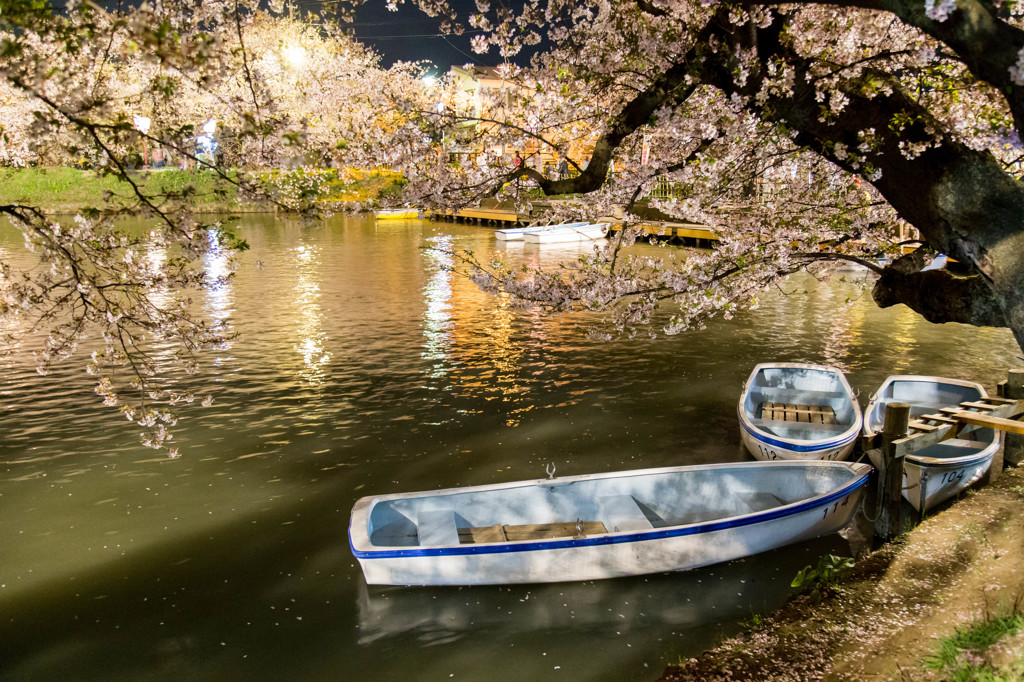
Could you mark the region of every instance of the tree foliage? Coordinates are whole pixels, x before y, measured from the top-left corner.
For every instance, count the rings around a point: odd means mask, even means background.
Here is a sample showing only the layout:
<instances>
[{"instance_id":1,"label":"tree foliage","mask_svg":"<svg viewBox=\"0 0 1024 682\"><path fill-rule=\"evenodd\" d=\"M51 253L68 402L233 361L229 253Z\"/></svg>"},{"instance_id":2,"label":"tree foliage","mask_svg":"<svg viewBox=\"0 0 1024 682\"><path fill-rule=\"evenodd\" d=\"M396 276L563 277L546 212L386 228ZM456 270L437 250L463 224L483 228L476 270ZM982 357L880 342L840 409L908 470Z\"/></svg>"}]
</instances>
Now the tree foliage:
<instances>
[{"instance_id":1,"label":"tree foliage","mask_svg":"<svg viewBox=\"0 0 1024 682\"><path fill-rule=\"evenodd\" d=\"M529 0L518 10L479 1L470 24L487 32L475 39L479 51L506 58L536 44L551 46L535 57L532 69L507 69L513 98L486 122L499 146L570 156L578 177L553 179L534 167L462 167L463 202L486 194L526 202L524 179L548 195L573 195L551 217L603 215L622 205L633 220L653 206L660 216L710 225L723 239L714 253L636 260L619 252L631 235L578 266L574 276L515 273L495 264L474 264L481 284L559 309L616 307L622 326L648 321L653 307L671 300L679 309L669 331L703 323L707 316L756 302L757 293L786 274L833 257L865 260L886 253L898 258L881 273L873 293L881 306L904 302L932 321L1007 326L1024 343L1024 288L1020 127L1024 78L1024 38L1016 5L981 1L736 3L657 0L620 0L567 3L556 0ZM425 201L454 198L452 173L420 152L395 161L422 181L409 187L410 197ZM902 259L894 237L901 222L920 231L919 251ZM678 202L643 201L654 187L667 183L684 191ZM921 272L932 254L947 253L961 269ZM452 110L444 122L453 127L473 117ZM589 146L580 153L579 130L588 131Z\"/></svg>"},{"instance_id":2,"label":"tree foliage","mask_svg":"<svg viewBox=\"0 0 1024 682\"><path fill-rule=\"evenodd\" d=\"M156 195L145 192L136 175L147 146L292 209L312 214L324 209L319 165L355 170L385 166L401 173L406 184L398 200L427 208L458 208L488 198L524 205L542 195L556 198L546 219L593 218L623 210L626 227L606 246L554 272L516 270L461 254L479 285L552 310L608 309L620 331L649 327L656 307L672 306L668 334L751 305L784 275L837 258L864 262L879 274L873 293L880 305L907 304L930 320L1009 327L1024 347L1024 192L1019 177L1024 99L1024 37L1017 5L981 0L811 0L786 4L679 0L526 0L515 7L478 0L475 13L461 19L443 0L417 0L420 7L458 31L458 21L476 30L475 49L499 63L500 84L489 92L471 91L456 77L425 86L418 64L381 69L377 57L344 34L344 23L284 19L261 11L254 0L158 0L121 13L74 1L58 13L39 0L13 0L0 11L0 162L13 165L86 162L121 179L123 189L73 220L57 220L35 207L0 201L0 211L21 230L40 263L29 272L0 271L0 315L27 315L49 333L37 356L40 373L88 344L101 398L144 427L146 444L165 447L172 405L198 397L174 389L173 371L194 372L202 350L222 343L231 329L195 316L189 292L218 285L226 274L204 270L206 256L229 259L246 247L225 224L202 222L190 209L191 188ZM642 257L628 251L644 216L704 223L721 237L713 251L668 250ZM213 121L221 153L211 156L195 146L200 127ZM918 249L909 255L894 240L902 225L919 231ZM936 252L954 258L960 269L924 270ZM139 233L124 230L125 216L143 216L152 227ZM563 157L571 172L556 177L542 166ZM277 168L272 189L250 171ZM537 51L529 67L514 63L524 50ZM873 263L882 254L895 258L884 268ZM516 151L528 156L520 168L511 163ZM651 196L669 186L675 199ZM178 370L166 368L167 348Z\"/></svg>"},{"instance_id":3,"label":"tree foliage","mask_svg":"<svg viewBox=\"0 0 1024 682\"><path fill-rule=\"evenodd\" d=\"M191 301L195 291L220 287L233 271L205 267L210 260L230 263L246 247L225 222L203 222L192 210L194 186L153 194L140 180L144 150L160 149L176 162L217 177L219 183L305 213L314 213L322 182L318 173L276 174L270 185L246 169L301 168L333 162L331 151L347 140L375 134L377 118L361 115L394 84L404 86L416 76L411 66L398 66L385 76L374 55L341 34L259 12L255 3L199 0L146 3L127 12L108 12L91 3L72 3L58 13L40 1L4 2L0 18L0 102L4 107L1 154L6 165L86 163L100 173L117 177L122 188L72 219L58 218L17 200L0 202L0 213L20 229L38 264L19 273L5 265L0 273L0 316L25 318L45 339L34 355L41 375L85 345L98 396L142 427L143 444L177 451L167 443L177 404L213 399L177 389L179 375L197 372L202 351L222 344L232 333L225 320L204 320ZM222 146L216 155L196 145L203 125L210 126ZM142 219L148 229L126 226L128 217Z\"/></svg>"}]
</instances>

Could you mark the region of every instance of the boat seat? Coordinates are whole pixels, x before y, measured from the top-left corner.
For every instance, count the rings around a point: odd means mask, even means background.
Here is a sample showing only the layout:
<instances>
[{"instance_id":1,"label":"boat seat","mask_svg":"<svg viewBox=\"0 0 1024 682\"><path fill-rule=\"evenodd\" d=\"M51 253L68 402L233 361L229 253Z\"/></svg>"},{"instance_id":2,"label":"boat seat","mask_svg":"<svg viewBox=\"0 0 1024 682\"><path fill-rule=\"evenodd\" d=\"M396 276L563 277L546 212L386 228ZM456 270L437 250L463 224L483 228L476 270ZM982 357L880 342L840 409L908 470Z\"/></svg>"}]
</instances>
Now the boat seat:
<instances>
[{"instance_id":1,"label":"boat seat","mask_svg":"<svg viewBox=\"0 0 1024 682\"><path fill-rule=\"evenodd\" d=\"M744 492L740 493L736 493L734 497L743 505L747 507L750 513L762 511L776 507L785 505L785 502L774 494L766 492Z\"/></svg>"},{"instance_id":2,"label":"boat seat","mask_svg":"<svg viewBox=\"0 0 1024 682\"><path fill-rule=\"evenodd\" d=\"M460 540L454 511L450 509L442 510L420 511L417 518L417 534L420 546L433 546L456 545L460 544Z\"/></svg>"},{"instance_id":3,"label":"boat seat","mask_svg":"<svg viewBox=\"0 0 1024 682\"><path fill-rule=\"evenodd\" d=\"M764 401L760 407L760 418L770 420L777 420L819 424L835 424L836 419L834 409L829 405L811 405Z\"/></svg>"},{"instance_id":4,"label":"boat seat","mask_svg":"<svg viewBox=\"0 0 1024 682\"><path fill-rule=\"evenodd\" d=\"M502 525L462 528L458 529L459 543L470 544L548 539L579 536L582 528L582 536L600 535L608 532L603 523L591 521L575 521L534 524Z\"/></svg>"},{"instance_id":5,"label":"boat seat","mask_svg":"<svg viewBox=\"0 0 1024 682\"><path fill-rule=\"evenodd\" d=\"M468 544L498 542L504 542L508 539L501 524L496 524L492 526L461 528L458 529L459 540L461 544Z\"/></svg>"},{"instance_id":6,"label":"boat seat","mask_svg":"<svg viewBox=\"0 0 1024 682\"><path fill-rule=\"evenodd\" d=\"M606 526L610 528L612 532L619 532L651 529L653 526L636 501L631 495L600 496L598 500Z\"/></svg>"},{"instance_id":7,"label":"boat seat","mask_svg":"<svg viewBox=\"0 0 1024 682\"><path fill-rule=\"evenodd\" d=\"M603 534L608 532L603 523L595 522L571 521L536 524L504 525L503 529L508 541L517 541L586 536Z\"/></svg>"}]
</instances>

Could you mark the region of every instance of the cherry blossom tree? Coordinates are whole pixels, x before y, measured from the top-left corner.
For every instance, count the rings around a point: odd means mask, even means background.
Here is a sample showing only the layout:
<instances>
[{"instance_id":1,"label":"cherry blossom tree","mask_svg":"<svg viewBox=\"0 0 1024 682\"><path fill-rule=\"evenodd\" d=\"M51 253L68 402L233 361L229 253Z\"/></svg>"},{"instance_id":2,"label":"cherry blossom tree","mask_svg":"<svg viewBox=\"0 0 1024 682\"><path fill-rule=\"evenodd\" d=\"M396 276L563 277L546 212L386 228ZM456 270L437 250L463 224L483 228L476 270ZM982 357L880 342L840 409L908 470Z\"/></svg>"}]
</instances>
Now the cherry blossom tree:
<instances>
[{"instance_id":1,"label":"cherry blossom tree","mask_svg":"<svg viewBox=\"0 0 1024 682\"><path fill-rule=\"evenodd\" d=\"M356 101L363 89L380 98L386 78L373 55L342 36L268 17L250 1L194 0L146 3L126 13L108 12L89 2L72 2L58 14L39 1L4 2L0 16L0 98L4 161L13 165L95 159L97 172L119 178L120 189L72 219L59 219L21 201L0 202L0 213L21 231L39 264L21 273L0 263L0 315L27 318L33 331L47 330L35 354L38 373L47 374L55 363L84 351L100 397L142 428L143 444L177 453L168 441L177 405L213 400L180 388L182 375L196 373L203 350L222 345L232 332L221 323L198 316L191 301L195 291L219 286L228 275L207 273L203 258L231 259L247 247L225 223L201 221L191 210L193 187L157 194L147 191L136 169L143 164L139 151L160 145L229 186L295 210L310 211L322 183L315 175L279 176L271 187L254 174L233 171L194 149L199 126L213 118L230 127L237 149L236 162L261 168L309 164L354 127L372 128L372 115L353 126L346 98ZM302 71L282 78L280 58L304 40L310 52ZM125 227L124 217L139 217L151 226L145 231ZM409 66L396 69L398 84L413 77Z\"/></svg>"},{"instance_id":2,"label":"cherry blossom tree","mask_svg":"<svg viewBox=\"0 0 1024 682\"><path fill-rule=\"evenodd\" d=\"M682 190L679 202L649 201L660 217L705 222L723 238L714 252L675 258L634 258L619 249L633 238L628 230L605 252L556 273L514 273L500 264L473 263L479 283L557 309L614 308L623 327L648 322L654 306L672 301L678 311L668 331L701 324L710 315L755 303L758 293L784 275L834 257L861 261L878 271L873 293L878 305L907 304L929 320L1009 327L1024 346L1023 187L1019 181L1024 83L1024 34L1016 5L977 0L876 2L869 0L788 3L621 0L565 3L558 0L528 0L519 11L480 0L469 24L486 32L474 38L478 51L506 60L535 45L547 46L528 69L507 69L520 101L496 117L497 143L516 150L531 144L554 154L568 154L579 176L552 180L531 167L473 170L462 184L461 201L489 194L526 202L524 179L548 195L575 195L553 215L603 215L623 205L629 218L639 216L653 187L667 183ZM456 197L450 173L410 154L398 164L416 170L409 196L425 200ZM901 223L920 231L919 249L883 268L866 259L893 248ZM591 145L585 158L573 158L569 143L581 128L589 130ZM922 270L934 253L947 253L962 270Z\"/></svg>"}]
</instances>

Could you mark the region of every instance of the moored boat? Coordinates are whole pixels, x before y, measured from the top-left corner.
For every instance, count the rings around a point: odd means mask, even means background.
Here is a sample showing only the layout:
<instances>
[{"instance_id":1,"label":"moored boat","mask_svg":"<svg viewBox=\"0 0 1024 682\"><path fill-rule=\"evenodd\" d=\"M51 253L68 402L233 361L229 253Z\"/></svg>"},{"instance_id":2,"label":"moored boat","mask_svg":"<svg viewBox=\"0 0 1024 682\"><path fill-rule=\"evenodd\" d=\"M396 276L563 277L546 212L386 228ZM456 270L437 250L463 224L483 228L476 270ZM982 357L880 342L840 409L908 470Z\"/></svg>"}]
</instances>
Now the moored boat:
<instances>
[{"instance_id":1,"label":"moored boat","mask_svg":"<svg viewBox=\"0 0 1024 682\"><path fill-rule=\"evenodd\" d=\"M851 388L842 372L834 367L804 363L763 363L755 367L744 385L738 406L741 440L752 455L762 460L810 459L841 460L847 458L852 451L862 427L862 413Z\"/></svg>"},{"instance_id":2,"label":"moored boat","mask_svg":"<svg viewBox=\"0 0 1024 682\"><path fill-rule=\"evenodd\" d=\"M840 530L859 507L870 465L815 461L792 462L748 462L674 467L583 475L361 498L353 508L349 529L350 545L368 584L419 585L502 584L588 580L690 569L742 557Z\"/></svg>"},{"instance_id":3,"label":"moored boat","mask_svg":"<svg viewBox=\"0 0 1024 682\"><path fill-rule=\"evenodd\" d=\"M523 241L525 234L557 227L560 228L582 228L590 223L586 221L578 222L543 225L537 225L513 228L502 228L494 231L495 237L501 241Z\"/></svg>"},{"instance_id":4,"label":"moored boat","mask_svg":"<svg viewBox=\"0 0 1024 682\"><path fill-rule=\"evenodd\" d=\"M903 495L913 507L923 513L929 508L950 498L980 479L989 468L1001 441L1001 433L985 427L965 434L967 438L951 438L904 456L903 478ZM886 405L891 402L904 402L911 406L911 418L936 413L943 407L955 407L963 402L977 401L988 394L979 383L941 377L913 375L889 376L870 398L866 409L863 428L865 435L872 436L883 431ZM880 467L881 461L874 464Z\"/></svg>"},{"instance_id":5,"label":"moored boat","mask_svg":"<svg viewBox=\"0 0 1024 682\"><path fill-rule=\"evenodd\" d=\"M607 235L609 223L587 223L581 226L567 225L555 225L547 226L543 229L524 233L523 240L528 244L534 243L539 244L566 243L602 240Z\"/></svg>"}]
</instances>

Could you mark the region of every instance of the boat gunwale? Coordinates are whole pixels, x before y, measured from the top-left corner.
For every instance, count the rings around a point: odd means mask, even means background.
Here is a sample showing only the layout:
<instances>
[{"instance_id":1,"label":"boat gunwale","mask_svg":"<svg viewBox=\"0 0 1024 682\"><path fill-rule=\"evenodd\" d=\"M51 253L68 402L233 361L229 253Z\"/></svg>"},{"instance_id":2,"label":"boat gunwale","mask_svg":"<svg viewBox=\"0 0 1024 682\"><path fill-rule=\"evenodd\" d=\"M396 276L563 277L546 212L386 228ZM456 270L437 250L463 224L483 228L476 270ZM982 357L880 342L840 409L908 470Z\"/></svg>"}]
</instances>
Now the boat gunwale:
<instances>
[{"instance_id":1,"label":"boat gunwale","mask_svg":"<svg viewBox=\"0 0 1024 682\"><path fill-rule=\"evenodd\" d=\"M721 519L639 531L625 531L575 538L544 540L528 540L433 547L410 547L389 546L379 549L364 549L371 546L366 531L371 510L378 502L417 496L464 493L467 488L456 488L433 491L364 497L354 505L348 532L350 547L356 559L376 559L457 556L553 550L663 540L738 528L788 517L824 507L848 496L867 483L872 467L866 463L814 460L769 462L738 462L696 466L701 469L710 469L741 466L848 468L855 477L840 488L792 503L760 511L725 517ZM561 479L579 480L677 472L681 470L693 470L693 465L600 474L588 474ZM534 480L471 487L481 491L493 486L497 489L549 483L551 479ZM353 528L361 528L359 542L353 535Z\"/></svg>"},{"instance_id":2,"label":"boat gunwale","mask_svg":"<svg viewBox=\"0 0 1024 682\"><path fill-rule=\"evenodd\" d=\"M953 469L969 466L987 459L993 458L996 450L1000 444L997 440L981 450L971 454L953 458L922 457L914 453L904 456L905 460L923 468L938 469L946 468Z\"/></svg>"},{"instance_id":3,"label":"boat gunwale","mask_svg":"<svg viewBox=\"0 0 1024 682\"><path fill-rule=\"evenodd\" d=\"M811 363L787 362L759 363L753 369L744 384L737 410L740 427L751 436L764 443L796 452L806 453L838 447L842 447L857 439L863 428L864 414L845 375L839 368ZM845 430L834 436L830 433L826 439L806 439L788 438L767 432L754 424L744 407L752 383L763 369L811 369L837 375L846 395L853 407L854 415L853 423Z\"/></svg>"},{"instance_id":4,"label":"boat gunwale","mask_svg":"<svg viewBox=\"0 0 1024 682\"><path fill-rule=\"evenodd\" d=\"M796 452L815 452L836 447L842 447L854 441L859 437L860 429L859 425L853 425L834 439L827 441L823 439L787 439L773 434L769 434L750 423L745 412L740 408L738 412L741 427L751 436L764 443Z\"/></svg>"}]
</instances>

